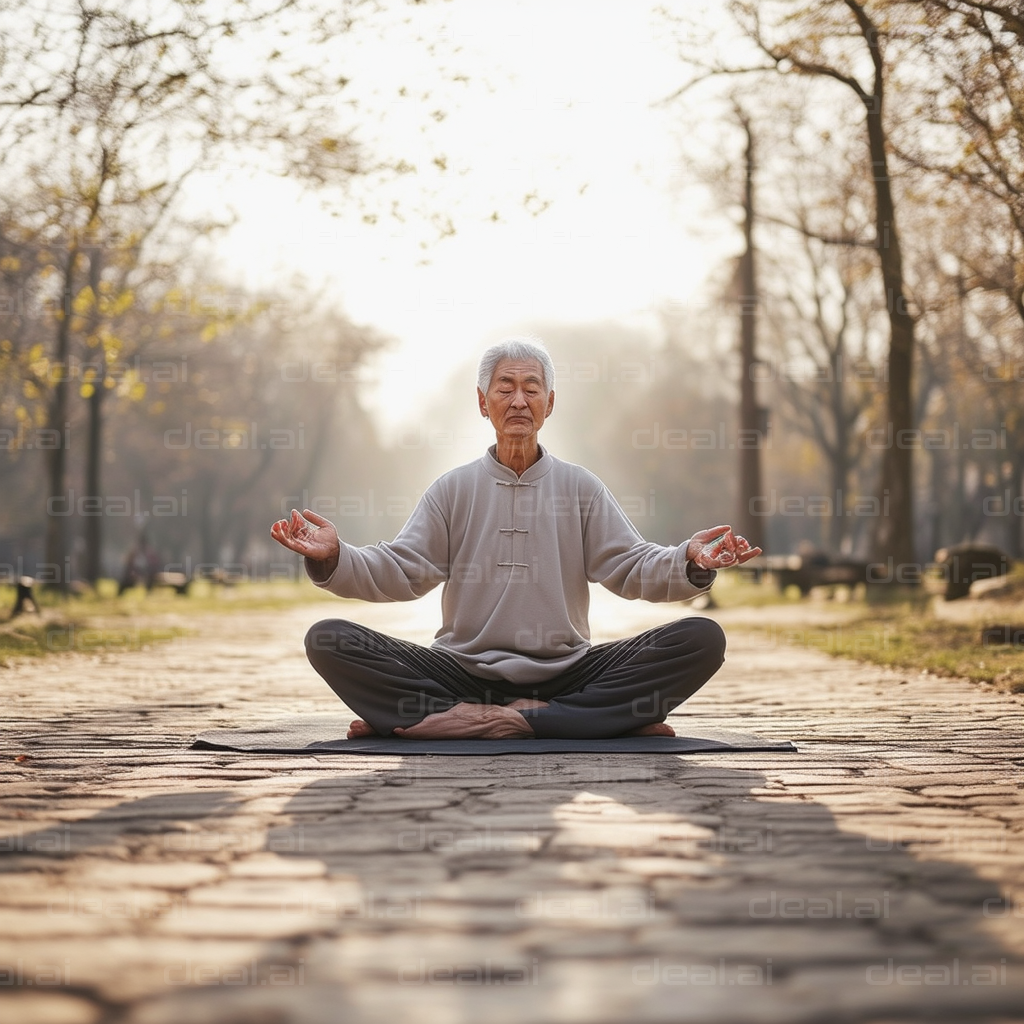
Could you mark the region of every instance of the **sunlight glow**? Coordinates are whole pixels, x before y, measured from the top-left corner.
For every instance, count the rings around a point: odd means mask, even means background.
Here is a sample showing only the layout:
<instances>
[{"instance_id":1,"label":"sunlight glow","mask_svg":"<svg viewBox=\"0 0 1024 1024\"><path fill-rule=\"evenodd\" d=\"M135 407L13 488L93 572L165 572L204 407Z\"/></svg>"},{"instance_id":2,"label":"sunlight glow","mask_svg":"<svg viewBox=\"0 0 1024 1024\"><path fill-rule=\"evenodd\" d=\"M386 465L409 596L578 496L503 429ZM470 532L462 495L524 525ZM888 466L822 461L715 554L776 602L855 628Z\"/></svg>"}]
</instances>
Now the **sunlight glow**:
<instances>
[{"instance_id":1,"label":"sunlight glow","mask_svg":"<svg viewBox=\"0 0 1024 1024\"><path fill-rule=\"evenodd\" d=\"M704 274L740 242L727 223L709 237L703 190L688 182L680 166L680 123L687 111L655 104L677 86L683 73L663 23L641 4L525 1L495 6L458 1L441 6L452 69L469 77L437 102L445 115L417 138L406 109L394 96L429 66L406 25L394 25L381 38L363 38L353 57L353 87L365 89L359 107L382 105L368 147L412 160L418 171L390 182L383 191L405 220L385 214L374 225L363 223L363 210L335 196L329 213L320 198L302 195L291 182L263 178L233 179L228 187L208 176L190 198L198 208L234 210L239 222L216 248L219 268L250 288L286 288L296 275L338 300L354 321L375 325L396 340L379 365L379 386L366 397L386 429L416 413L452 368L495 335L544 321L638 320L663 303L699 303ZM450 218L455 233L438 240L424 214ZM691 226L703 220L702 238ZM441 154L445 170L430 161Z\"/></svg>"}]
</instances>

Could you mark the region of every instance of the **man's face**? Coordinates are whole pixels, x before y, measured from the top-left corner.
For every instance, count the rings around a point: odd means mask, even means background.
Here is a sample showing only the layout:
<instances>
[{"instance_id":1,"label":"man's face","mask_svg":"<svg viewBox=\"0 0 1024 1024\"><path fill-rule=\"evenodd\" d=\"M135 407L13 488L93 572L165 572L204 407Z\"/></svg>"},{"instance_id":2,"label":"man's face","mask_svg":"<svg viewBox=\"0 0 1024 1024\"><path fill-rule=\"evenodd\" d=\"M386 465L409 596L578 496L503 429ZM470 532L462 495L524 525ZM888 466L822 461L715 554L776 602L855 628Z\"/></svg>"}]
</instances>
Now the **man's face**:
<instances>
[{"instance_id":1,"label":"man's face","mask_svg":"<svg viewBox=\"0 0 1024 1024\"><path fill-rule=\"evenodd\" d=\"M486 395L478 390L479 406L482 414L491 420L499 439L529 438L537 432L553 409L555 395L544 387L542 366L535 360L520 360L506 359L499 362L493 373Z\"/></svg>"}]
</instances>

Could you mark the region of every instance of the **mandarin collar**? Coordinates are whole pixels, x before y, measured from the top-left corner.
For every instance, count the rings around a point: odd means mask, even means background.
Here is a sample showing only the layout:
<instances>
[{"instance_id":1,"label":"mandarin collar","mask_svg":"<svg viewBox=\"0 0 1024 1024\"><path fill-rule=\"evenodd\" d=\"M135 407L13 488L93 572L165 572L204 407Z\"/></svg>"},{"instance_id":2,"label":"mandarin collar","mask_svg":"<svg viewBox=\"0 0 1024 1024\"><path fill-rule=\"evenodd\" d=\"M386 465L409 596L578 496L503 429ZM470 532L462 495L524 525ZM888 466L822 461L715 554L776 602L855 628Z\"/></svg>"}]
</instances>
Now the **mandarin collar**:
<instances>
[{"instance_id":1,"label":"mandarin collar","mask_svg":"<svg viewBox=\"0 0 1024 1024\"><path fill-rule=\"evenodd\" d=\"M529 483L535 481L548 473L552 468L555 461L544 446L538 444L541 455L537 461L525 470L520 477L510 468L499 462L496 455L496 443L489 448L481 460L486 471L492 476L505 481Z\"/></svg>"}]
</instances>

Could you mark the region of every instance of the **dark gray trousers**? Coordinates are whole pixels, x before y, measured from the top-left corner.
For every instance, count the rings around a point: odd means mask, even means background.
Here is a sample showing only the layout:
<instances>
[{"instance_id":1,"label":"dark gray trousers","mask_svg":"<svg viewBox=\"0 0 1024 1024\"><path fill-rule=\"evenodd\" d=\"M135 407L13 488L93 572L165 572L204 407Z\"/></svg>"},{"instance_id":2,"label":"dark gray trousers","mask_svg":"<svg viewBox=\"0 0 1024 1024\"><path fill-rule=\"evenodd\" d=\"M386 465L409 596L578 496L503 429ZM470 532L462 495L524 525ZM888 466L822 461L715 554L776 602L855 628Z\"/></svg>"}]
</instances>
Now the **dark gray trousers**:
<instances>
[{"instance_id":1,"label":"dark gray trousers","mask_svg":"<svg viewBox=\"0 0 1024 1024\"><path fill-rule=\"evenodd\" d=\"M381 735L389 736L395 727L407 727L462 702L506 705L521 697L549 701L549 707L521 711L538 738L611 738L645 725L664 721L669 712L696 692L722 666L726 637L716 621L702 617L686 617L623 640L596 645L566 671L544 682L521 685L472 676L450 653L400 640L346 620L334 619L317 622L306 635L306 651L311 664L346 705Z\"/></svg>"}]
</instances>

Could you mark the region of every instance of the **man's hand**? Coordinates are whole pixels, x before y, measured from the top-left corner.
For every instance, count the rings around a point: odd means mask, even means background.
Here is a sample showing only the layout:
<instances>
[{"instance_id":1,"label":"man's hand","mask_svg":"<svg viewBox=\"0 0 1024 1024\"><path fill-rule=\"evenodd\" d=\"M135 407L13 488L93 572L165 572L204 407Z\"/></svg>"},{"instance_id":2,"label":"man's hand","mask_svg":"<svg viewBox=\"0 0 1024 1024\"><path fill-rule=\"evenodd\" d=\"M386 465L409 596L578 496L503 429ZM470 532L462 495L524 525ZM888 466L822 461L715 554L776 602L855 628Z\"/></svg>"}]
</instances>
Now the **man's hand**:
<instances>
[{"instance_id":1,"label":"man's hand","mask_svg":"<svg viewBox=\"0 0 1024 1024\"><path fill-rule=\"evenodd\" d=\"M335 527L326 519L307 509L301 514L293 508L290 518L275 522L271 528L271 536L285 547L321 564L322 579L327 580L337 567L340 554L340 541Z\"/></svg>"},{"instance_id":2,"label":"man's hand","mask_svg":"<svg viewBox=\"0 0 1024 1024\"><path fill-rule=\"evenodd\" d=\"M695 533L687 543L685 556L701 569L718 569L742 564L762 553L761 547L752 547L746 539L733 533L731 526L723 525Z\"/></svg>"}]
</instances>

